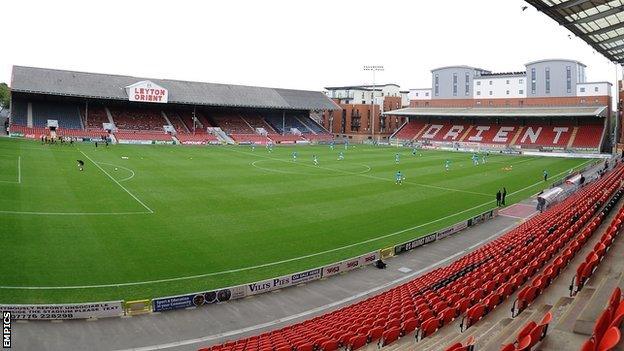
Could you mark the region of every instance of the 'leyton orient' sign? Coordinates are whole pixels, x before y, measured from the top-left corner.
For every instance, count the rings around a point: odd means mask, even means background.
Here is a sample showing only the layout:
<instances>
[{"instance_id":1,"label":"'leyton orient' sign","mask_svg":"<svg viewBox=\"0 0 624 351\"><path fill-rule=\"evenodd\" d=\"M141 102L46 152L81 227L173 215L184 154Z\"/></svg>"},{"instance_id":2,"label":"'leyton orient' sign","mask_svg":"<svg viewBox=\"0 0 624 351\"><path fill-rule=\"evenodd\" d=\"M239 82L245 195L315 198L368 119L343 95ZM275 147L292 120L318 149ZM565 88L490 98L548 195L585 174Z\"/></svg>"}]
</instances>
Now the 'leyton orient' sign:
<instances>
[{"instance_id":1,"label":"'leyton orient' sign","mask_svg":"<svg viewBox=\"0 0 624 351\"><path fill-rule=\"evenodd\" d=\"M141 81L126 87L126 91L129 99L129 101L145 102L156 103L168 103L168 90L150 81Z\"/></svg>"}]
</instances>

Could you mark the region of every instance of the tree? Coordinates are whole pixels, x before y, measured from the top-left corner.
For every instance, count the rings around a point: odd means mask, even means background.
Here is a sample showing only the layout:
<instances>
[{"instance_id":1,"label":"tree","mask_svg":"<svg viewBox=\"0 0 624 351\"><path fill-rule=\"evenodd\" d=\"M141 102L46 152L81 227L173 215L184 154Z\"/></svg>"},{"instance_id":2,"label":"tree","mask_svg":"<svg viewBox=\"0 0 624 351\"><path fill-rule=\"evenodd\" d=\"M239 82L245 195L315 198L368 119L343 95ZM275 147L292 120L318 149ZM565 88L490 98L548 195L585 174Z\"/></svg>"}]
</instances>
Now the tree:
<instances>
[{"instance_id":1,"label":"tree","mask_svg":"<svg viewBox=\"0 0 624 351\"><path fill-rule=\"evenodd\" d=\"M10 100L10 93L8 85L5 83L0 83L0 107L5 108L9 108Z\"/></svg>"}]
</instances>

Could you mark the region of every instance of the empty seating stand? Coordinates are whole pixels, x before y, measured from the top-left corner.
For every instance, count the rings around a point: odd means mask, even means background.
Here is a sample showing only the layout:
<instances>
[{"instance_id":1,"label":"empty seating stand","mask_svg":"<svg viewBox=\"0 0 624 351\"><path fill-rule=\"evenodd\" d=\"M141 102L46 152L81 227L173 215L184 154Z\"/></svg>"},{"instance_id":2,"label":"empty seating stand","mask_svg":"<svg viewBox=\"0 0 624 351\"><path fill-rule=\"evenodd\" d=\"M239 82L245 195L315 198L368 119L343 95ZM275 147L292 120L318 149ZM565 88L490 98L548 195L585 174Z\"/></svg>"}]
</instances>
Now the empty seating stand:
<instances>
[{"instance_id":1,"label":"empty seating stand","mask_svg":"<svg viewBox=\"0 0 624 351\"><path fill-rule=\"evenodd\" d=\"M73 104L38 102L31 102L32 108L33 126L43 127L47 126L47 120L57 120L59 127L70 129L81 129L83 128L80 117L80 112L78 106Z\"/></svg>"},{"instance_id":2,"label":"empty seating stand","mask_svg":"<svg viewBox=\"0 0 624 351\"><path fill-rule=\"evenodd\" d=\"M27 126L27 115L28 103L24 101L18 100L13 100L11 106L11 123L15 125Z\"/></svg>"},{"instance_id":3,"label":"empty seating stand","mask_svg":"<svg viewBox=\"0 0 624 351\"><path fill-rule=\"evenodd\" d=\"M426 124L414 121L410 121L410 122L404 125L393 137L400 140L411 140L417 136L417 133L421 131Z\"/></svg>"},{"instance_id":4,"label":"empty seating stand","mask_svg":"<svg viewBox=\"0 0 624 351\"><path fill-rule=\"evenodd\" d=\"M570 296L574 296L583 288L587 281L595 271L600 263L604 260L605 256L614 242L621 229L622 223L624 220L624 207L619 210L617 214L610 224L608 230L604 233L599 242L595 245L593 249L586 257L585 261L580 264L576 269L576 275L574 276L570 285ZM610 210L611 211L623 194L623 190L620 189L604 210L606 216ZM590 232L585 240L589 238Z\"/></svg>"},{"instance_id":5,"label":"empty seating stand","mask_svg":"<svg viewBox=\"0 0 624 351\"><path fill-rule=\"evenodd\" d=\"M150 141L173 141L172 137L168 134L163 132L151 131L121 131L121 130L114 133L117 140L121 140Z\"/></svg>"},{"instance_id":6,"label":"empty seating stand","mask_svg":"<svg viewBox=\"0 0 624 351\"><path fill-rule=\"evenodd\" d=\"M392 137L399 140L416 140L420 142L451 143L461 142L466 143L478 143L487 145L510 146L532 149L546 148L551 149L599 149L603 134L604 124L594 121L584 122L577 127L569 123L538 124L534 123L523 125L511 122L498 124L487 122L471 124L467 124L463 121L431 121L427 123L416 121L409 121Z\"/></svg>"},{"instance_id":7,"label":"empty seating stand","mask_svg":"<svg viewBox=\"0 0 624 351\"><path fill-rule=\"evenodd\" d=\"M166 121L159 110L135 108L109 107L109 109L113 117L114 123L119 130L132 131L163 131L163 126L167 125Z\"/></svg>"},{"instance_id":8,"label":"empty seating stand","mask_svg":"<svg viewBox=\"0 0 624 351\"><path fill-rule=\"evenodd\" d=\"M334 350L340 347L355 349L363 345L363 341L384 346L393 344L397 339L416 333L422 340L459 317L463 320L462 329L466 330L494 309L515 291L533 287L541 291L561 272L583 240L585 229L591 227L597 217L605 216L599 209L618 191L623 172L621 165L601 178L589 184L565 200L445 267L438 268L402 285L398 286L378 295L340 309L294 325L257 336L202 349L207 350L291 350L310 349ZM547 333L550 316L545 315L541 321L527 326L508 350L529 350ZM524 293L525 300L516 304L516 309L529 307L534 293Z\"/></svg>"},{"instance_id":9,"label":"empty seating stand","mask_svg":"<svg viewBox=\"0 0 624 351\"><path fill-rule=\"evenodd\" d=\"M103 123L108 123L110 122L104 106L94 105L88 108L88 114L85 114L86 123L85 127L89 130L103 130ZM83 112L87 113L87 112L83 111Z\"/></svg>"}]
</instances>

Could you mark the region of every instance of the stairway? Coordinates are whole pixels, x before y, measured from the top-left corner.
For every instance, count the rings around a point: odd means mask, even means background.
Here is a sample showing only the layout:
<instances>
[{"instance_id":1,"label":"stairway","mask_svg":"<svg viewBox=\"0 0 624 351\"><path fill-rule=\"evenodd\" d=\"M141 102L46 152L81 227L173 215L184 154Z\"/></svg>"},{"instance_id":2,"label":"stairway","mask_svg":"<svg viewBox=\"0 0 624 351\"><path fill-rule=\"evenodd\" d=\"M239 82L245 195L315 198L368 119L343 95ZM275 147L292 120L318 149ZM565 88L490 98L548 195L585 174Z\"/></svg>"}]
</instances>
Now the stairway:
<instances>
[{"instance_id":1,"label":"stairway","mask_svg":"<svg viewBox=\"0 0 624 351\"><path fill-rule=\"evenodd\" d=\"M216 127L209 129L211 130L213 135L214 135L223 143L231 144L232 145L236 144L236 142L224 132L221 128Z\"/></svg>"},{"instance_id":2,"label":"stairway","mask_svg":"<svg viewBox=\"0 0 624 351\"><path fill-rule=\"evenodd\" d=\"M104 106L105 111L108 118L110 125L111 123L116 130L114 120L112 114L108 108L109 107Z\"/></svg>"},{"instance_id":3,"label":"stairway","mask_svg":"<svg viewBox=\"0 0 624 351\"><path fill-rule=\"evenodd\" d=\"M462 135L458 141L461 142L463 142L467 137L473 128L473 127L472 123L468 128Z\"/></svg>"},{"instance_id":4,"label":"stairway","mask_svg":"<svg viewBox=\"0 0 624 351\"><path fill-rule=\"evenodd\" d=\"M520 126L518 129L518 130L512 139L509 145L512 146L514 146L524 130L524 126Z\"/></svg>"},{"instance_id":5,"label":"stairway","mask_svg":"<svg viewBox=\"0 0 624 351\"><path fill-rule=\"evenodd\" d=\"M425 124L415 135L412 139L412 140L416 140L422 135L429 125L430 124Z\"/></svg>"},{"instance_id":6,"label":"stairway","mask_svg":"<svg viewBox=\"0 0 624 351\"><path fill-rule=\"evenodd\" d=\"M566 146L566 150L567 149L571 148L575 140L579 128L575 126L573 129L571 136Z\"/></svg>"}]
</instances>

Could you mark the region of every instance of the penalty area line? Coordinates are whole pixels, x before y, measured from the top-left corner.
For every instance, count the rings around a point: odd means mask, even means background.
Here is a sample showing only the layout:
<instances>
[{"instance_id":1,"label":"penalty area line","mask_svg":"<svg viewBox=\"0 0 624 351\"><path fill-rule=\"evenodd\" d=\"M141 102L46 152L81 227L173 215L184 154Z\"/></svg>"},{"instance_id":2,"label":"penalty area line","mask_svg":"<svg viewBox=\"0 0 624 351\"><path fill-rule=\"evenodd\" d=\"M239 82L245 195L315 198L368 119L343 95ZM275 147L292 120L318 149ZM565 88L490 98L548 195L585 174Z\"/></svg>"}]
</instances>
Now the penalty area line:
<instances>
[{"instance_id":1,"label":"penalty area line","mask_svg":"<svg viewBox=\"0 0 624 351\"><path fill-rule=\"evenodd\" d=\"M114 182L127 193L151 213L154 213L154 211L133 194L118 181L107 172L98 164L85 153L82 151L80 151L84 156L98 168Z\"/></svg>"}]
</instances>

